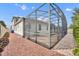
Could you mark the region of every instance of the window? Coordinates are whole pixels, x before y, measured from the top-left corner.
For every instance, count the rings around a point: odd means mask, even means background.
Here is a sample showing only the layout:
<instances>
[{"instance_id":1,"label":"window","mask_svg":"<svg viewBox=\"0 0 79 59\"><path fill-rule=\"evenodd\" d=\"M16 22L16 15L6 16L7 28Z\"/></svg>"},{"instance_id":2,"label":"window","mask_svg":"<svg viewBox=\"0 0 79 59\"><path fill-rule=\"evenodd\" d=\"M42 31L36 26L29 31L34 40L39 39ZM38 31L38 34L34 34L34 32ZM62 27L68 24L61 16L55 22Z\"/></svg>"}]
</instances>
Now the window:
<instances>
[{"instance_id":1,"label":"window","mask_svg":"<svg viewBox=\"0 0 79 59\"><path fill-rule=\"evenodd\" d=\"M39 24L39 32L41 29L41 24Z\"/></svg>"},{"instance_id":2,"label":"window","mask_svg":"<svg viewBox=\"0 0 79 59\"><path fill-rule=\"evenodd\" d=\"M52 26L50 26L50 30L52 30Z\"/></svg>"}]
</instances>

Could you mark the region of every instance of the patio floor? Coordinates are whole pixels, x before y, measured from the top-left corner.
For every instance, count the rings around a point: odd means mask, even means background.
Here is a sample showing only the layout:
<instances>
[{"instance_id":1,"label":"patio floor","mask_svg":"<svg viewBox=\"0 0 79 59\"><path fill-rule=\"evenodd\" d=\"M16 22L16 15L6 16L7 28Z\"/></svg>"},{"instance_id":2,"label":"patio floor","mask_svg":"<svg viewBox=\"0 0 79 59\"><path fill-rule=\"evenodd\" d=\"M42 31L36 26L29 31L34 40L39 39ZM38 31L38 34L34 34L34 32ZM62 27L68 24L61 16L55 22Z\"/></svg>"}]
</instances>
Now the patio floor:
<instances>
[{"instance_id":1,"label":"patio floor","mask_svg":"<svg viewBox=\"0 0 79 59\"><path fill-rule=\"evenodd\" d=\"M53 50L51 50L41 46L40 45L33 42L27 39L23 38L22 37L15 34L10 33L10 36L9 41L10 41L7 47L5 47L4 51L2 53L3 56L61 56L65 54L63 54Z\"/></svg>"}]
</instances>

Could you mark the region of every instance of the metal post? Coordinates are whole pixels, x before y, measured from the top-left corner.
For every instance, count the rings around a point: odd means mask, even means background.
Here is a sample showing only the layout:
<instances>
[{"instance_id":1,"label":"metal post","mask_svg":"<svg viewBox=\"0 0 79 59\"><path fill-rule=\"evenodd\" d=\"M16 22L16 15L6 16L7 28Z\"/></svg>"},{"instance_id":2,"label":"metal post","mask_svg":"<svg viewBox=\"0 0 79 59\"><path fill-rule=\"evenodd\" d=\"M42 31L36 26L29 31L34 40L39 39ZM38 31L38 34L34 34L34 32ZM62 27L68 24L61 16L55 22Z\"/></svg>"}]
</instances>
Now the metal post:
<instances>
[{"instance_id":1,"label":"metal post","mask_svg":"<svg viewBox=\"0 0 79 59\"><path fill-rule=\"evenodd\" d=\"M58 19L58 24L57 33L58 31L57 36L58 36L57 39L59 40L60 39L59 36L60 38L59 34L60 36L59 29L60 31L59 26L60 28L59 23L60 16Z\"/></svg>"},{"instance_id":2,"label":"metal post","mask_svg":"<svg viewBox=\"0 0 79 59\"><path fill-rule=\"evenodd\" d=\"M23 18L23 37L25 37L25 30L26 32L25 27L25 18Z\"/></svg>"},{"instance_id":3,"label":"metal post","mask_svg":"<svg viewBox=\"0 0 79 59\"><path fill-rule=\"evenodd\" d=\"M28 26L27 24L28 28L28 34L27 32L28 36L28 39L30 39L30 25L29 27L30 23L30 17L28 17Z\"/></svg>"},{"instance_id":4,"label":"metal post","mask_svg":"<svg viewBox=\"0 0 79 59\"><path fill-rule=\"evenodd\" d=\"M48 5L48 19L49 17L48 26L49 24L48 28L49 36L48 34L49 42L49 48L51 48L51 35L50 31L52 30L50 28L51 24L50 26L51 22L51 15L50 17L51 13L50 8L50 2Z\"/></svg>"},{"instance_id":5,"label":"metal post","mask_svg":"<svg viewBox=\"0 0 79 59\"><path fill-rule=\"evenodd\" d=\"M35 11L35 15L36 19L35 17L36 21L36 28L35 26L36 32L35 34L36 38L35 36L36 41L35 41L37 44L37 11Z\"/></svg>"}]
</instances>

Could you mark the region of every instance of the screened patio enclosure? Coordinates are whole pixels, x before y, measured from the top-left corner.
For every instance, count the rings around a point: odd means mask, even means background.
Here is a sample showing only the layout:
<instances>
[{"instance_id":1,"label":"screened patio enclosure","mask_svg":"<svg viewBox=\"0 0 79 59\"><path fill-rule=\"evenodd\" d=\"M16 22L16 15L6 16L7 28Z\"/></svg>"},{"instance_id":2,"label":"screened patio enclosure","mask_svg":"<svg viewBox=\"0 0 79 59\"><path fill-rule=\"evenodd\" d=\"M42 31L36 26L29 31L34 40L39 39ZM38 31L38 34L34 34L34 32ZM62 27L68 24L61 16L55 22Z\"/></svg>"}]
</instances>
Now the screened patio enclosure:
<instances>
[{"instance_id":1,"label":"screened patio enclosure","mask_svg":"<svg viewBox=\"0 0 79 59\"><path fill-rule=\"evenodd\" d=\"M53 3L49 3L51 4L43 4L40 6L38 7L40 8L38 8L28 15L28 21L27 19L28 23L24 26L26 27L25 30L25 36L29 38L31 40L39 44L48 48L51 48L55 46L67 33L67 25L66 18L64 14L60 8L55 4Z\"/></svg>"}]
</instances>

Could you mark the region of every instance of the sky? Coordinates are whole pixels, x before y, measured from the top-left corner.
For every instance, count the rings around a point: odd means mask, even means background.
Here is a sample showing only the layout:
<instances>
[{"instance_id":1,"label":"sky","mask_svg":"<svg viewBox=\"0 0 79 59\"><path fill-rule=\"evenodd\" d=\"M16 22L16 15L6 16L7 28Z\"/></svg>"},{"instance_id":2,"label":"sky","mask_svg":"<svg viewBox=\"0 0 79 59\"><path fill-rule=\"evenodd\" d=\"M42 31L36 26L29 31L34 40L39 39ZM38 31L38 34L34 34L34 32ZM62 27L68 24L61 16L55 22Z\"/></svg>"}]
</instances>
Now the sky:
<instances>
[{"instance_id":1,"label":"sky","mask_svg":"<svg viewBox=\"0 0 79 59\"><path fill-rule=\"evenodd\" d=\"M27 4L23 3L0 3L0 20L3 20L9 28L11 25L12 17L15 16L26 16L33 11L38 8L41 4L35 3L25 3ZM71 17L73 16L72 11L73 13L73 9L78 8L79 8L79 4L77 3L60 3L58 4L56 3L64 13L66 17L68 26L72 23L72 21Z\"/></svg>"}]
</instances>

